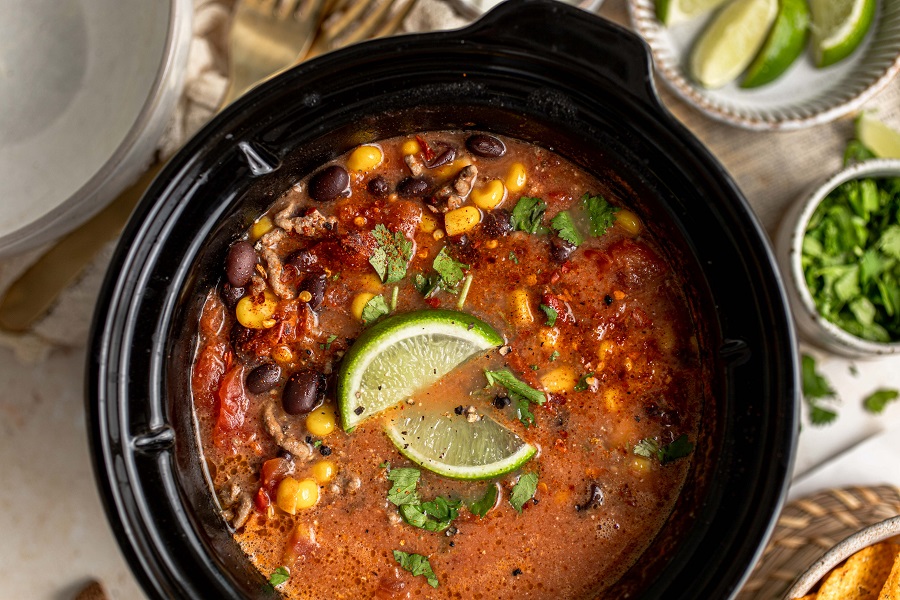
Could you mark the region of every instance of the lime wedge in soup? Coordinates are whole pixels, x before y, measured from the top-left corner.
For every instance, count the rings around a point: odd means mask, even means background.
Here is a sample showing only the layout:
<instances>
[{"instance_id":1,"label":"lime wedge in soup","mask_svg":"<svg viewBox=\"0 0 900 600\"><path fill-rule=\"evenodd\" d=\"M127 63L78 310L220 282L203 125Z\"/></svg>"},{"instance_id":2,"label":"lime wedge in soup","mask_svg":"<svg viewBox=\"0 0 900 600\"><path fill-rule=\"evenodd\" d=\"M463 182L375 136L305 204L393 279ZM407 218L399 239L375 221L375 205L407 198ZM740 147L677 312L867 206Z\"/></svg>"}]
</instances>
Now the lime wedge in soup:
<instances>
[{"instance_id":1,"label":"lime wedge in soup","mask_svg":"<svg viewBox=\"0 0 900 600\"><path fill-rule=\"evenodd\" d=\"M412 396L416 392L432 385L458 366L479 353L503 345L503 339L492 327L471 315L447 310L421 310L387 318L364 332L345 355L338 377L337 396L344 430L350 430L369 418L390 408Z\"/></svg>"}]
</instances>

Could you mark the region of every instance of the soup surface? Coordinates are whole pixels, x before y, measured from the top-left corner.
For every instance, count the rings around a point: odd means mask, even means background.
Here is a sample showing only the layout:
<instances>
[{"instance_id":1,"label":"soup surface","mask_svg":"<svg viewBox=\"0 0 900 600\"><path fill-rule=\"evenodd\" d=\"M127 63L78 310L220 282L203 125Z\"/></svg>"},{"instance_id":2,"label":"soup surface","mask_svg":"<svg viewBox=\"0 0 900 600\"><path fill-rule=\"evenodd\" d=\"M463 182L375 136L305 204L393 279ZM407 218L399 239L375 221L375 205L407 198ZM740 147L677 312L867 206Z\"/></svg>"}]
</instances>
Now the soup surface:
<instances>
[{"instance_id":1,"label":"soup surface","mask_svg":"<svg viewBox=\"0 0 900 600\"><path fill-rule=\"evenodd\" d=\"M208 294L197 329L191 388L202 448L223 516L250 560L285 596L295 598L591 598L599 596L639 558L669 516L689 468L705 396L697 340L681 277L666 260L664 243L651 235L614 189L546 149L512 139L459 131L422 133L358 147L293 186L230 247L219 286Z\"/></svg>"}]
</instances>

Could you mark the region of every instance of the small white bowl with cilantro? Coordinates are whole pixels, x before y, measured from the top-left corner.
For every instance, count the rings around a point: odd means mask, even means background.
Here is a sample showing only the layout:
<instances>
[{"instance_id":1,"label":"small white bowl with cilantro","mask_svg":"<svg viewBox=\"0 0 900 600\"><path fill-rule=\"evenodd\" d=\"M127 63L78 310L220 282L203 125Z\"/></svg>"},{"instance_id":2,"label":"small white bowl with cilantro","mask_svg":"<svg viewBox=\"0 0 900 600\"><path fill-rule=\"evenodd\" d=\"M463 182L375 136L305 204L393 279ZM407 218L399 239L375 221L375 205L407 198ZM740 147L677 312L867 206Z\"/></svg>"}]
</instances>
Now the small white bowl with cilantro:
<instances>
[{"instance_id":1,"label":"small white bowl with cilantro","mask_svg":"<svg viewBox=\"0 0 900 600\"><path fill-rule=\"evenodd\" d=\"M882 356L900 353L900 159L875 159L857 163L839 172L790 209L784 219L776 240L778 257L786 282L792 310L797 326L804 339L836 354L859 358Z\"/></svg>"}]
</instances>

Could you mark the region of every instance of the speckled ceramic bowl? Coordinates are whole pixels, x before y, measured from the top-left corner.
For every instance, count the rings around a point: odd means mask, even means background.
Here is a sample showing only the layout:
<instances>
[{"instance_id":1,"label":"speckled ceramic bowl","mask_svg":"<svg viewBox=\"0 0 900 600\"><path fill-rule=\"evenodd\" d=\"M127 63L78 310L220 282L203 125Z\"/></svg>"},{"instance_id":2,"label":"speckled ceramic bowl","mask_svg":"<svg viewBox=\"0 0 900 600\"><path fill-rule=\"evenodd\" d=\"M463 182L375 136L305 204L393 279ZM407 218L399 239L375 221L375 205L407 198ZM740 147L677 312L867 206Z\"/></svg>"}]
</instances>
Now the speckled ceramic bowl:
<instances>
[{"instance_id":1,"label":"speckled ceramic bowl","mask_svg":"<svg viewBox=\"0 0 900 600\"><path fill-rule=\"evenodd\" d=\"M843 183L854 179L870 177L900 177L900 160L877 159L861 162L842 170L804 196L787 211L775 240L777 260L786 280L789 300L794 320L802 339L831 352L845 356L857 358L872 358L900 353L900 342L888 343L873 342L854 336L822 317L818 310L805 282L801 261L803 238L810 220L818 205L830 192Z\"/></svg>"},{"instance_id":2,"label":"speckled ceramic bowl","mask_svg":"<svg viewBox=\"0 0 900 600\"><path fill-rule=\"evenodd\" d=\"M867 100L886 85L900 69L900 3L890 0L878 0L878 9L871 30L860 48L846 60L824 69L815 68L809 51L805 53L775 82L752 90L742 89L735 82L715 90L707 90L690 79L685 69L691 48L709 18L703 17L667 28L656 17L655 0L628 0L628 7L633 27L650 45L657 74L680 97L714 119L752 130L792 130L832 121L857 109Z\"/></svg>"},{"instance_id":3,"label":"speckled ceramic bowl","mask_svg":"<svg viewBox=\"0 0 900 600\"><path fill-rule=\"evenodd\" d=\"M867 527L842 541L828 551L806 571L799 577L784 596L782 600L792 600L801 598L805 595L832 569L856 552L866 547L896 536L900 535L900 515Z\"/></svg>"}]
</instances>

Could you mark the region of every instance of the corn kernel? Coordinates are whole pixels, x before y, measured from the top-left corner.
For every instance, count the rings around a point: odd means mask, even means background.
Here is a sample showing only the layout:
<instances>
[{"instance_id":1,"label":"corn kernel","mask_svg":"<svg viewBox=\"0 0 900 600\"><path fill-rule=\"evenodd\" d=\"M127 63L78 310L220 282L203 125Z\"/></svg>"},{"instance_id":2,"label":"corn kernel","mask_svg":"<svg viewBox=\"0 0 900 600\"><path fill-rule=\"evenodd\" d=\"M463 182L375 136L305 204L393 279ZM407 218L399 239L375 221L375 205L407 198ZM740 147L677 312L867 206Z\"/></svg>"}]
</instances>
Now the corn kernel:
<instances>
[{"instance_id":1,"label":"corn kernel","mask_svg":"<svg viewBox=\"0 0 900 600\"><path fill-rule=\"evenodd\" d=\"M444 217L444 224L447 235L452 236L460 235L472 230L481 220L481 213L476 207L470 206L463 206L463 207L447 212Z\"/></svg>"},{"instance_id":2,"label":"corn kernel","mask_svg":"<svg viewBox=\"0 0 900 600\"><path fill-rule=\"evenodd\" d=\"M636 214L631 211L623 209L619 209L615 214L615 223L632 236L637 236L642 231L642 224Z\"/></svg>"},{"instance_id":3,"label":"corn kernel","mask_svg":"<svg viewBox=\"0 0 900 600\"><path fill-rule=\"evenodd\" d=\"M425 211L422 216L419 227L421 231L427 233L431 233L435 231L438 226L438 222L437 218Z\"/></svg>"},{"instance_id":4,"label":"corn kernel","mask_svg":"<svg viewBox=\"0 0 900 600\"><path fill-rule=\"evenodd\" d=\"M521 327L529 325L535 320L531 309L529 296L527 291L523 289L517 289L512 292L510 296L510 307L511 319L514 324Z\"/></svg>"},{"instance_id":5,"label":"corn kernel","mask_svg":"<svg viewBox=\"0 0 900 600\"><path fill-rule=\"evenodd\" d=\"M268 216L263 216L252 225L250 231L250 237L252 241L256 241L274 228L274 224Z\"/></svg>"},{"instance_id":6,"label":"corn kernel","mask_svg":"<svg viewBox=\"0 0 900 600\"><path fill-rule=\"evenodd\" d=\"M363 172L368 171L380 165L383 159L383 153L380 147L376 145L363 145L356 148L350 155L347 160L347 170L352 171Z\"/></svg>"},{"instance_id":7,"label":"corn kernel","mask_svg":"<svg viewBox=\"0 0 900 600\"><path fill-rule=\"evenodd\" d=\"M551 349L555 348L559 337L559 329L555 327L543 327L538 334L541 341L541 347L547 349Z\"/></svg>"},{"instance_id":8,"label":"corn kernel","mask_svg":"<svg viewBox=\"0 0 900 600\"><path fill-rule=\"evenodd\" d=\"M301 302L307 303L312 299L312 295L309 291L306 290L302 291L298 294L298 300Z\"/></svg>"},{"instance_id":9,"label":"corn kernel","mask_svg":"<svg viewBox=\"0 0 900 600\"><path fill-rule=\"evenodd\" d=\"M615 290L613 293L614 298L617 300L622 300L627 296L624 292L619 290Z\"/></svg>"},{"instance_id":10,"label":"corn kernel","mask_svg":"<svg viewBox=\"0 0 900 600\"><path fill-rule=\"evenodd\" d=\"M311 474L319 484L329 483L334 477L336 473L336 465L332 461L326 460L322 460L315 463L311 468Z\"/></svg>"},{"instance_id":11,"label":"corn kernel","mask_svg":"<svg viewBox=\"0 0 900 600\"><path fill-rule=\"evenodd\" d=\"M402 147L402 153L405 155L410 155L417 154L421 149L418 141L414 139L410 139L403 142Z\"/></svg>"},{"instance_id":12,"label":"corn kernel","mask_svg":"<svg viewBox=\"0 0 900 600\"><path fill-rule=\"evenodd\" d=\"M442 239L445 235L445 232L441 229L436 229L432 234L433 239L438 240Z\"/></svg>"},{"instance_id":13,"label":"corn kernel","mask_svg":"<svg viewBox=\"0 0 900 600\"><path fill-rule=\"evenodd\" d=\"M260 329L269 328L275 325L276 321L271 318L275 311L278 305L278 299L276 295L268 290L264 290L264 300L258 303L254 301L254 296L246 296L239 301L236 307L236 316L241 325L248 328L255 329Z\"/></svg>"},{"instance_id":14,"label":"corn kernel","mask_svg":"<svg viewBox=\"0 0 900 600\"><path fill-rule=\"evenodd\" d=\"M278 362L287 363L291 362L293 358L293 354L291 350L286 346L277 346L272 352L272 357Z\"/></svg>"},{"instance_id":15,"label":"corn kernel","mask_svg":"<svg viewBox=\"0 0 900 600\"><path fill-rule=\"evenodd\" d=\"M326 404L313 411L307 416L306 423L306 427L309 433L318 437L326 437L334 431L336 427L336 415L333 407Z\"/></svg>"},{"instance_id":16,"label":"corn kernel","mask_svg":"<svg viewBox=\"0 0 900 600\"><path fill-rule=\"evenodd\" d=\"M529 273L525 278L525 283L530 286L536 285L537 283L537 275L533 273Z\"/></svg>"},{"instance_id":17,"label":"corn kernel","mask_svg":"<svg viewBox=\"0 0 900 600\"><path fill-rule=\"evenodd\" d=\"M619 411L621 403L620 404L621 395L620 391L614 388L608 387L603 390L603 399L607 409L609 412L614 413Z\"/></svg>"},{"instance_id":18,"label":"corn kernel","mask_svg":"<svg viewBox=\"0 0 900 600\"><path fill-rule=\"evenodd\" d=\"M488 249L493 249L497 248L499 244L498 240L494 239L486 241L484 246Z\"/></svg>"},{"instance_id":19,"label":"corn kernel","mask_svg":"<svg viewBox=\"0 0 900 600\"><path fill-rule=\"evenodd\" d=\"M651 466L651 462L648 458L640 456L635 456L632 461L632 469L638 472L644 472L649 471Z\"/></svg>"},{"instance_id":20,"label":"corn kernel","mask_svg":"<svg viewBox=\"0 0 900 600\"><path fill-rule=\"evenodd\" d=\"M570 366L562 366L552 370L540 378L541 384L547 392L556 393L569 391L573 389L578 381L578 373Z\"/></svg>"},{"instance_id":21,"label":"corn kernel","mask_svg":"<svg viewBox=\"0 0 900 600\"><path fill-rule=\"evenodd\" d=\"M524 189L527 182L527 175L526 170L523 164L517 162L511 165L506 177L506 188L511 193L519 193Z\"/></svg>"},{"instance_id":22,"label":"corn kernel","mask_svg":"<svg viewBox=\"0 0 900 600\"><path fill-rule=\"evenodd\" d=\"M319 489L318 484L313 478L307 478L299 481L289 476L283 479L278 486L276 498L276 505L282 510L290 514L296 514L298 510L312 507L318 502L319 494Z\"/></svg>"},{"instance_id":23,"label":"corn kernel","mask_svg":"<svg viewBox=\"0 0 900 600\"><path fill-rule=\"evenodd\" d=\"M370 273L365 274L361 279L359 285L359 289L374 293L380 293L383 287L381 280L376 273Z\"/></svg>"},{"instance_id":24,"label":"corn kernel","mask_svg":"<svg viewBox=\"0 0 900 600\"><path fill-rule=\"evenodd\" d=\"M455 175L463 168L473 163L468 157L463 157L443 166L439 167L434 170L434 174L439 178L448 178Z\"/></svg>"},{"instance_id":25,"label":"corn kernel","mask_svg":"<svg viewBox=\"0 0 900 600\"><path fill-rule=\"evenodd\" d=\"M360 216L356 216L353 221L354 223L357 227L362 227L366 225L367 221L366 217Z\"/></svg>"},{"instance_id":26,"label":"corn kernel","mask_svg":"<svg viewBox=\"0 0 900 600\"><path fill-rule=\"evenodd\" d=\"M476 188L471 191L470 197L476 206L484 210L491 210L501 205L507 197L507 192L503 182L498 179L494 179L489 181L481 187Z\"/></svg>"},{"instance_id":27,"label":"corn kernel","mask_svg":"<svg viewBox=\"0 0 900 600\"><path fill-rule=\"evenodd\" d=\"M366 305L371 299L375 297L375 294L367 292L362 292L355 296L351 305L351 314L356 318L361 320L363 311Z\"/></svg>"}]
</instances>

